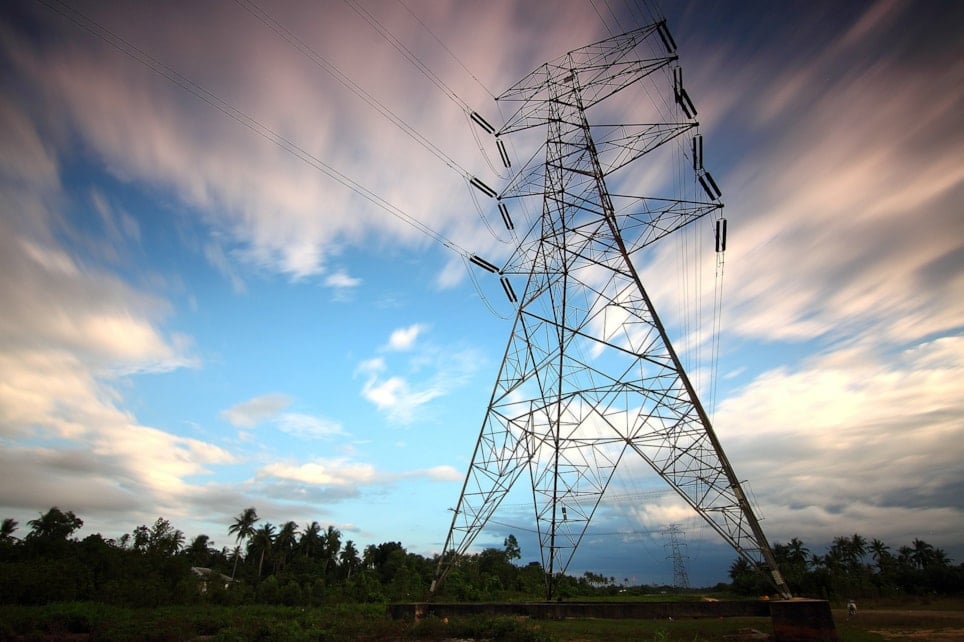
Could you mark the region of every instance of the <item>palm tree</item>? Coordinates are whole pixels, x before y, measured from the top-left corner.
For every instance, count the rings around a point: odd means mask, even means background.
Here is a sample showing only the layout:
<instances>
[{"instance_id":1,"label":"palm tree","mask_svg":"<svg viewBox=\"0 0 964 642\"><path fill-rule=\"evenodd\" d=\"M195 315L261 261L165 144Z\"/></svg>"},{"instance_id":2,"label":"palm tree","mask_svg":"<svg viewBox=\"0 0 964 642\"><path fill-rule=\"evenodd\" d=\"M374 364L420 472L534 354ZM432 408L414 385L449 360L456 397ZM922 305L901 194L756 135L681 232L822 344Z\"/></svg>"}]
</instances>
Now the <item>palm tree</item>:
<instances>
[{"instance_id":1,"label":"palm tree","mask_svg":"<svg viewBox=\"0 0 964 642\"><path fill-rule=\"evenodd\" d=\"M255 507L248 507L241 512L235 519L234 523L228 528L228 535L236 535L236 542L235 559L232 574L232 580L234 579L242 541L248 540L255 532L254 524L259 520Z\"/></svg>"},{"instance_id":2,"label":"palm tree","mask_svg":"<svg viewBox=\"0 0 964 642\"><path fill-rule=\"evenodd\" d=\"M887 562L891 557L889 547L882 541L874 537L869 546L869 550L878 568L878 572L883 572L885 566Z\"/></svg>"},{"instance_id":3,"label":"palm tree","mask_svg":"<svg viewBox=\"0 0 964 642\"><path fill-rule=\"evenodd\" d=\"M185 551L195 566L206 566L209 562L210 558L214 553L213 544L208 535L204 534L198 534L191 542Z\"/></svg>"},{"instance_id":4,"label":"palm tree","mask_svg":"<svg viewBox=\"0 0 964 642\"><path fill-rule=\"evenodd\" d=\"M325 565L325 572L327 572L329 566L332 561L337 559L341 546L340 538L341 534L339 530L330 525L322 537L324 543Z\"/></svg>"},{"instance_id":5,"label":"palm tree","mask_svg":"<svg viewBox=\"0 0 964 642\"><path fill-rule=\"evenodd\" d=\"M342 568L346 570L347 574L346 579L350 579L352 571L360 564L360 560L356 546L352 540L348 540L345 545L340 554L339 560Z\"/></svg>"},{"instance_id":6,"label":"palm tree","mask_svg":"<svg viewBox=\"0 0 964 642\"><path fill-rule=\"evenodd\" d=\"M850 539L850 547L852 555L856 563L862 563L864 557L867 551L867 539L855 533Z\"/></svg>"},{"instance_id":7,"label":"palm tree","mask_svg":"<svg viewBox=\"0 0 964 642\"><path fill-rule=\"evenodd\" d=\"M913 559L914 551L910 546L903 545L898 548L898 563L903 567L912 567L914 563Z\"/></svg>"},{"instance_id":8,"label":"palm tree","mask_svg":"<svg viewBox=\"0 0 964 642\"><path fill-rule=\"evenodd\" d=\"M267 556L270 559L275 538L275 526L267 521L260 528L256 529L248 543L248 555L255 554L259 554L258 577L260 580L264 561Z\"/></svg>"},{"instance_id":9,"label":"palm tree","mask_svg":"<svg viewBox=\"0 0 964 642\"><path fill-rule=\"evenodd\" d=\"M913 539L912 546L911 560L917 568L922 569L930 565L932 561L934 553L933 546L920 539Z\"/></svg>"},{"instance_id":10,"label":"palm tree","mask_svg":"<svg viewBox=\"0 0 964 642\"><path fill-rule=\"evenodd\" d=\"M319 549L321 545L321 526L317 521L313 521L306 526L302 535L299 541L299 548L303 551L306 558L313 557Z\"/></svg>"},{"instance_id":11,"label":"palm tree","mask_svg":"<svg viewBox=\"0 0 964 642\"><path fill-rule=\"evenodd\" d=\"M810 551L799 538L793 537L786 546L787 550L787 555L788 561L792 564L798 564L805 568L810 555Z\"/></svg>"},{"instance_id":12,"label":"palm tree","mask_svg":"<svg viewBox=\"0 0 964 642\"><path fill-rule=\"evenodd\" d=\"M284 569L288 557L295 547L297 530L298 528L296 523L292 521L287 521L281 528L276 537L274 542L276 554L276 572Z\"/></svg>"},{"instance_id":13,"label":"palm tree","mask_svg":"<svg viewBox=\"0 0 964 642\"><path fill-rule=\"evenodd\" d=\"M32 530L27 538L66 540L73 532L82 527L84 522L71 511L63 512L58 507L52 507L45 513L41 514L39 518L27 522Z\"/></svg>"},{"instance_id":14,"label":"palm tree","mask_svg":"<svg viewBox=\"0 0 964 642\"><path fill-rule=\"evenodd\" d=\"M4 518L0 527L0 542L11 542L16 539L13 534L17 529L19 525L18 521L12 518Z\"/></svg>"},{"instance_id":15,"label":"palm tree","mask_svg":"<svg viewBox=\"0 0 964 642\"><path fill-rule=\"evenodd\" d=\"M951 558L949 558L945 551L941 548L934 548L931 557L931 562L935 567L942 568L947 568L951 566L952 562Z\"/></svg>"}]
</instances>

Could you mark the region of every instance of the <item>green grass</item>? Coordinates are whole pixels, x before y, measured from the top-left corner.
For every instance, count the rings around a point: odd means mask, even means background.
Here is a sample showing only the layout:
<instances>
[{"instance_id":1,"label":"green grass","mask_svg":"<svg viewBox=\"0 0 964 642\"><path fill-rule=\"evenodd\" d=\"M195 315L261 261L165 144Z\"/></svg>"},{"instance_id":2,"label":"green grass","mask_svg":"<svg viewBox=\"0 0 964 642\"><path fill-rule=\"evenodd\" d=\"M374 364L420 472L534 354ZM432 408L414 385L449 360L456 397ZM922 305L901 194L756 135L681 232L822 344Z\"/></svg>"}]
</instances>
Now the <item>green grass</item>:
<instances>
[{"instance_id":1,"label":"green grass","mask_svg":"<svg viewBox=\"0 0 964 642\"><path fill-rule=\"evenodd\" d=\"M646 642L717 642L751 629L768 633L773 630L769 618L686 618L669 620L572 619L568 620L533 620L517 617L480 617L426 618L418 623L387 618L384 604L349 604L310 608L270 606L191 606L139 609L116 607L92 603L67 603L32 607L0 606L0 641L73 639L86 634L91 642L121 642L134 639L150 642L192 642L199 640L218 642L279 641L346 642L358 640L370 642L398 642L404 640L486 639L501 642L589 642L618 639ZM953 639L964 631L964 598L925 604L917 601L860 604L859 616L848 621L845 610L835 607L833 614L840 642L880 642L888 639L920 642L934 638ZM904 635L896 638L884 637L881 633Z\"/></svg>"},{"instance_id":2,"label":"green grass","mask_svg":"<svg viewBox=\"0 0 964 642\"><path fill-rule=\"evenodd\" d=\"M729 635L735 635L745 630L752 629L769 634L772 630L770 618L699 618L701 619L653 620L615 620L615 619L547 621L539 622L540 627L556 640L587 641L629 640L669 642L683 641L688 642L698 642L720 640Z\"/></svg>"}]
</instances>

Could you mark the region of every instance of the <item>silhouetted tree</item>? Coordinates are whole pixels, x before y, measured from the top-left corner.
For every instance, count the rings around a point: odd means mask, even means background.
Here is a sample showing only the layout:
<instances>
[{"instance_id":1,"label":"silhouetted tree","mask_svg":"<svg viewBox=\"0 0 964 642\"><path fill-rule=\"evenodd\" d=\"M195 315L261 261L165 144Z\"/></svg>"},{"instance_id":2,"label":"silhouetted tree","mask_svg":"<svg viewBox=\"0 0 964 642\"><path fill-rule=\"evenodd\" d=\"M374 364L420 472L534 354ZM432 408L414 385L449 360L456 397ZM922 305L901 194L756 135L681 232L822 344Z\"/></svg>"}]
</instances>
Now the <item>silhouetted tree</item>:
<instances>
[{"instance_id":1,"label":"silhouetted tree","mask_svg":"<svg viewBox=\"0 0 964 642\"><path fill-rule=\"evenodd\" d=\"M248 540L255 532L254 524L259 520L255 507L248 507L241 512L235 519L234 523L228 528L228 535L236 535L236 546L234 563L231 577L234 579L236 575L237 563L240 556L241 543Z\"/></svg>"},{"instance_id":2,"label":"silhouetted tree","mask_svg":"<svg viewBox=\"0 0 964 642\"><path fill-rule=\"evenodd\" d=\"M9 543L14 541L17 539L13 534L17 530L19 523L14 518L5 518L0 525L0 542Z\"/></svg>"}]
</instances>

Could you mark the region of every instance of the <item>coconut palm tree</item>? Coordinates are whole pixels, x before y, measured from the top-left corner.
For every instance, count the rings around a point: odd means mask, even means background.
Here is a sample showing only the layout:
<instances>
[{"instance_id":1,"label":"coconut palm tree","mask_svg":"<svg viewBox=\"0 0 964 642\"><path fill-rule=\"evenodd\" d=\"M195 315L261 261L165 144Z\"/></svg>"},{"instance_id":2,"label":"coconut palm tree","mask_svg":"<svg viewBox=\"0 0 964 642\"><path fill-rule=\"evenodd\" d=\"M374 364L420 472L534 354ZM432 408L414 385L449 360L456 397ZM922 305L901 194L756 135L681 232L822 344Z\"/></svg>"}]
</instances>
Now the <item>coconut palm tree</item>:
<instances>
[{"instance_id":1,"label":"coconut palm tree","mask_svg":"<svg viewBox=\"0 0 964 642\"><path fill-rule=\"evenodd\" d=\"M934 548L931 557L931 562L934 567L941 568L947 568L951 566L952 562L951 558L949 558L945 551L941 548Z\"/></svg>"},{"instance_id":2,"label":"coconut palm tree","mask_svg":"<svg viewBox=\"0 0 964 642\"><path fill-rule=\"evenodd\" d=\"M324 544L325 568L325 572L327 573L329 566L332 562L337 560L337 557L341 549L341 534L339 530L329 525L322 538Z\"/></svg>"},{"instance_id":3,"label":"coconut palm tree","mask_svg":"<svg viewBox=\"0 0 964 642\"><path fill-rule=\"evenodd\" d=\"M27 538L65 540L75 531L82 527L84 522L71 511L64 512L56 507L52 507L45 513L41 514L39 518L27 522L32 530Z\"/></svg>"},{"instance_id":4,"label":"coconut palm tree","mask_svg":"<svg viewBox=\"0 0 964 642\"><path fill-rule=\"evenodd\" d=\"M256 529L248 543L247 552L248 555L256 554L259 556L258 577L260 580L264 562L266 558L270 559L275 541L275 526L269 522L265 522L260 528Z\"/></svg>"},{"instance_id":5,"label":"coconut palm tree","mask_svg":"<svg viewBox=\"0 0 964 642\"><path fill-rule=\"evenodd\" d=\"M303 552L306 558L313 557L320 550L321 544L321 526L317 521L313 521L306 526L302 535L299 541L299 547Z\"/></svg>"},{"instance_id":6,"label":"coconut palm tree","mask_svg":"<svg viewBox=\"0 0 964 642\"><path fill-rule=\"evenodd\" d=\"M348 540L341 551L339 559L341 567L347 572L346 579L350 579L352 571L361 563L357 548L352 540Z\"/></svg>"},{"instance_id":7,"label":"coconut palm tree","mask_svg":"<svg viewBox=\"0 0 964 642\"><path fill-rule=\"evenodd\" d=\"M918 539L913 539L912 546L911 560L918 569L923 569L931 564L933 558L934 552L933 546L922 540Z\"/></svg>"},{"instance_id":8,"label":"coconut palm tree","mask_svg":"<svg viewBox=\"0 0 964 642\"><path fill-rule=\"evenodd\" d=\"M809 550L799 538L793 537L786 546L787 552L787 558L790 563L794 564L798 564L805 567L811 554Z\"/></svg>"},{"instance_id":9,"label":"coconut palm tree","mask_svg":"<svg viewBox=\"0 0 964 642\"><path fill-rule=\"evenodd\" d=\"M850 547L852 556L855 562L859 564L863 562L863 559L867 551L867 539L855 533L850 539Z\"/></svg>"},{"instance_id":10,"label":"coconut palm tree","mask_svg":"<svg viewBox=\"0 0 964 642\"><path fill-rule=\"evenodd\" d=\"M0 542L11 542L16 539L13 534L17 529L19 525L18 521L12 518L5 518L0 525Z\"/></svg>"},{"instance_id":11,"label":"coconut palm tree","mask_svg":"<svg viewBox=\"0 0 964 642\"><path fill-rule=\"evenodd\" d=\"M255 507L248 507L241 512L235 519L234 523L228 528L228 535L236 535L236 542L235 559L232 574L232 580L235 578L236 570L242 541L246 541L254 535L255 531L254 525L259 519Z\"/></svg>"},{"instance_id":12,"label":"coconut palm tree","mask_svg":"<svg viewBox=\"0 0 964 642\"><path fill-rule=\"evenodd\" d=\"M198 534L191 542L185 551L194 566L207 566L211 557L216 551L212 546L213 543L207 534Z\"/></svg>"},{"instance_id":13,"label":"coconut palm tree","mask_svg":"<svg viewBox=\"0 0 964 642\"><path fill-rule=\"evenodd\" d=\"M883 572L884 568L891 557L890 548L882 541L876 538L874 538L871 542L868 549L877 565L878 572Z\"/></svg>"},{"instance_id":14,"label":"coconut palm tree","mask_svg":"<svg viewBox=\"0 0 964 642\"><path fill-rule=\"evenodd\" d=\"M294 551L296 543L296 538L298 527L294 521L289 521L283 524L276 537L274 543L276 566L276 572L283 570L290 554Z\"/></svg>"}]
</instances>

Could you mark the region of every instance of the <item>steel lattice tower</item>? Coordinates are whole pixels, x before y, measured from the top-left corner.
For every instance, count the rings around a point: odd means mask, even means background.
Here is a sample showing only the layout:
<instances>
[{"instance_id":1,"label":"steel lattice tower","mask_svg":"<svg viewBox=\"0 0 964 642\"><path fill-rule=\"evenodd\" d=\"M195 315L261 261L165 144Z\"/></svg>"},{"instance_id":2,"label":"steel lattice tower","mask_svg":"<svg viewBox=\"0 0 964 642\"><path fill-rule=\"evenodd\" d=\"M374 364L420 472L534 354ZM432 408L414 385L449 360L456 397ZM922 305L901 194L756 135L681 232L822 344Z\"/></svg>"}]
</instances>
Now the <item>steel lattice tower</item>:
<instances>
[{"instance_id":1,"label":"steel lattice tower","mask_svg":"<svg viewBox=\"0 0 964 642\"><path fill-rule=\"evenodd\" d=\"M549 600L553 595L555 577L566 570L619 464L628 458L642 458L742 556L760 567L768 567L778 591L790 596L763 533L636 269L634 259L644 247L709 214L721 215L720 190L702 166L702 139L696 132L695 109L682 86L674 44L663 22L582 47L536 69L497 99L515 110L496 136L546 127L544 154L537 154L496 197L508 228L513 228L508 215L513 199L538 198L542 216L523 237L515 253L499 272L509 300L518 304L514 324L440 560L433 591L475 539L511 488L524 476L531 489ZM692 157L692 181L703 186L706 200L615 195L606 186L613 174L667 143L682 145ZM680 122L594 126L589 123L588 110L645 78L657 74L672 84ZM645 46L665 48L666 55L644 58L637 53ZM525 278L525 288L517 298L511 279ZM495 266L480 260L477 264L496 272Z\"/></svg>"},{"instance_id":2,"label":"steel lattice tower","mask_svg":"<svg viewBox=\"0 0 964 642\"><path fill-rule=\"evenodd\" d=\"M685 556L682 549L687 545L681 541L684 533L678 524L673 524L660 532L670 536L670 542L666 545L670 550L670 555L667 559L671 559L673 566L673 588L678 591L689 589L689 581L684 562Z\"/></svg>"}]
</instances>

